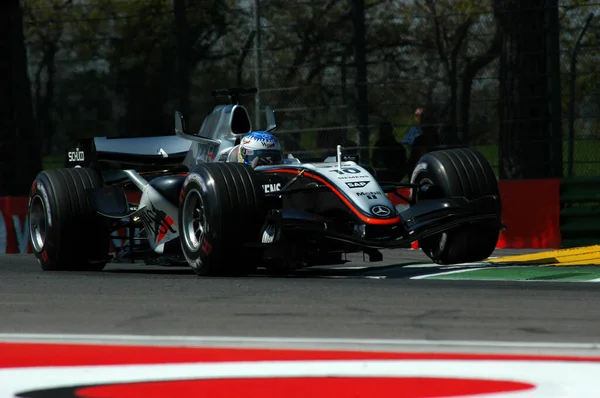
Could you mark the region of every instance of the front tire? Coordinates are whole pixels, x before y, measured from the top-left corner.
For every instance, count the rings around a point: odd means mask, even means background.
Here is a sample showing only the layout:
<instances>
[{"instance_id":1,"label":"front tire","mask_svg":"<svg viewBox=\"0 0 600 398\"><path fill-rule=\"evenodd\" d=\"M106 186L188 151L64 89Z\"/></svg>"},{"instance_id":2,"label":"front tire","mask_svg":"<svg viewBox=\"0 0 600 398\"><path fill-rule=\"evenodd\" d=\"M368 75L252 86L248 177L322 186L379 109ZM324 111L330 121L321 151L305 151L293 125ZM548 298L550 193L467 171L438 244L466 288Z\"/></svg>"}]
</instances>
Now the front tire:
<instances>
[{"instance_id":1,"label":"front tire","mask_svg":"<svg viewBox=\"0 0 600 398\"><path fill-rule=\"evenodd\" d=\"M100 271L105 267L109 256L109 231L108 222L99 216L85 190L103 187L102 181L94 170L85 168L67 168L63 169L52 169L40 172L34 181L31 190L28 209L29 239L34 254L43 270Z\"/></svg>"},{"instance_id":2,"label":"front tire","mask_svg":"<svg viewBox=\"0 0 600 398\"><path fill-rule=\"evenodd\" d=\"M470 200L489 195L500 196L497 179L488 161L476 150L465 148L429 152L421 157L412 174L411 183L418 184L426 182L438 186L441 190L444 197L456 197L463 196ZM458 227L448 231L419 240L419 245L425 254L437 264L450 264L474 262L484 260L492 254L496 247L500 232L500 228L484 223L473 223ZM498 220L502 219L500 202L497 210Z\"/></svg>"},{"instance_id":3,"label":"front tire","mask_svg":"<svg viewBox=\"0 0 600 398\"><path fill-rule=\"evenodd\" d=\"M267 215L264 193L259 177L249 166L239 163L207 163L198 165L190 172L183 185L180 197L179 215L180 239L183 252L189 265L199 276L216 275L243 275L256 268L263 252L258 249L242 247L249 241L260 242L260 233Z\"/></svg>"}]
</instances>

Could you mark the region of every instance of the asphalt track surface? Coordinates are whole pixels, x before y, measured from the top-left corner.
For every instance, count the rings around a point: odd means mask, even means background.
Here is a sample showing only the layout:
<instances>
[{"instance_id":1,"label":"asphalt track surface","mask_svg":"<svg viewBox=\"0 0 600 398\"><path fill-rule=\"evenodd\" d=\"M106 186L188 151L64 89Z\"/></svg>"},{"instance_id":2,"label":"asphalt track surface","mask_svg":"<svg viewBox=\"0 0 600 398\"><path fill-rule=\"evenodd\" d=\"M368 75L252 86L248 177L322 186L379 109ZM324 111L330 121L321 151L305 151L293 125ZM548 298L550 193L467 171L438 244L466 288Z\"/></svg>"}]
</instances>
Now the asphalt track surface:
<instances>
[{"instance_id":1,"label":"asphalt track surface","mask_svg":"<svg viewBox=\"0 0 600 398\"><path fill-rule=\"evenodd\" d=\"M408 278L433 270L406 265L427 262L421 251L398 250L387 254L376 275L386 274L386 279L372 279L373 269L351 270L333 267L305 271L285 276L275 276L262 273L243 278L199 278L189 268L172 268L125 264L111 264L101 273L42 272L32 255L0 255L0 333L122 334L188 336L217 336L394 339L461 340L581 343L597 343L600 330L600 284L594 283L412 280ZM355 267L373 266L359 261L346 264ZM515 251L503 250L500 255L513 254Z\"/></svg>"}]
</instances>

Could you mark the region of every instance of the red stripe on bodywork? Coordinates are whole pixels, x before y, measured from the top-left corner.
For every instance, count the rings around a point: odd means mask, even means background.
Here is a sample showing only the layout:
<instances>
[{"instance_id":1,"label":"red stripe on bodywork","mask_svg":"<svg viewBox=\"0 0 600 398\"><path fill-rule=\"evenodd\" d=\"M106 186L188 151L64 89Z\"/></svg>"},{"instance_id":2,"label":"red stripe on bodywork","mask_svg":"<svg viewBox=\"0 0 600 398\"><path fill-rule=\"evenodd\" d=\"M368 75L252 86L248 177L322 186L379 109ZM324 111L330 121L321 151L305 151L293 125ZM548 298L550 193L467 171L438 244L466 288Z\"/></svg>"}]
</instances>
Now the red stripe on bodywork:
<instances>
[{"instance_id":1,"label":"red stripe on bodywork","mask_svg":"<svg viewBox=\"0 0 600 398\"><path fill-rule=\"evenodd\" d=\"M361 220L368 224L377 225L392 225L400 222L400 216L388 219L377 219L366 216L359 211L336 187L318 175L305 171L303 174L322 183L333 191ZM264 173L278 173L299 174L302 170L278 169L270 169Z\"/></svg>"}]
</instances>

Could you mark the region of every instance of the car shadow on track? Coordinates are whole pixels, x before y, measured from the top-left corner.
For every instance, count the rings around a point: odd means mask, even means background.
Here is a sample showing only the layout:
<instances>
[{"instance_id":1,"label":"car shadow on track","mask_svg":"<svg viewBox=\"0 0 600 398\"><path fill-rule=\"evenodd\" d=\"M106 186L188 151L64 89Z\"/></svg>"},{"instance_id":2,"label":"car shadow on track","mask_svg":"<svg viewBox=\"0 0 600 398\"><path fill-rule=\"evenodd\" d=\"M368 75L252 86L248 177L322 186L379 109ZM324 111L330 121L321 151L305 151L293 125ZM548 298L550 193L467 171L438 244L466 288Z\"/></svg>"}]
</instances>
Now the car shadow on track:
<instances>
[{"instance_id":1,"label":"car shadow on track","mask_svg":"<svg viewBox=\"0 0 600 398\"><path fill-rule=\"evenodd\" d=\"M361 254L355 253L347 254L345 264L315 266L297 270L273 272L261 267L247 276L253 278L289 278L296 279L309 278L352 279L405 279L423 275L472 268L501 266L500 264L486 263L461 264L444 266L435 264L420 250L404 249L397 249L393 250L383 250L383 262L370 262ZM141 263L113 263L103 272L125 274L188 275L195 276L193 270L185 265L181 266L167 266L145 265ZM501 249L495 252L493 256L500 256L538 251L538 250Z\"/></svg>"},{"instance_id":2,"label":"car shadow on track","mask_svg":"<svg viewBox=\"0 0 600 398\"><path fill-rule=\"evenodd\" d=\"M338 279L377 279L408 278L438 271L440 267L428 263L418 262L405 262L374 266L367 263L349 262L343 265L309 267L301 269L275 272L261 267L247 275L248 278L270 278L293 279L321 278ZM190 267L168 266L148 266L141 264L111 264L102 272L109 274L168 275L185 275L196 276ZM227 276L220 277L216 276L210 278L227 278Z\"/></svg>"},{"instance_id":3,"label":"car shadow on track","mask_svg":"<svg viewBox=\"0 0 600 398\"><path fill-rule=\"evenodd\" d=\"M101 272L106 273L125 274L164 275L194 275L193 269L182 267L162 267L158 268L153 266L152 268L141 265L136 268L116 268L106 269Z\"/></svg>"}]
</instances>

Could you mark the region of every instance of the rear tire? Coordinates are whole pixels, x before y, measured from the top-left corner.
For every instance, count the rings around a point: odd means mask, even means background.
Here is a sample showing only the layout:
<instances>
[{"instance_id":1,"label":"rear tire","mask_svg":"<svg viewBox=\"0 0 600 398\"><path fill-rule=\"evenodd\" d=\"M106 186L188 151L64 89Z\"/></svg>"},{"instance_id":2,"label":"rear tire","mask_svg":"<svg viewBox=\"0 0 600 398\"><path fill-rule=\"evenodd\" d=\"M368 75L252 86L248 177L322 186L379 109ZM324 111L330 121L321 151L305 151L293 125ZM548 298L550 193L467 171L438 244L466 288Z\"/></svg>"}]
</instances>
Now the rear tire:
<instances>
[{"instance_id":1,"label":"rear tire","mask_svg":"<svg viewBox=\"0 0 600 398\"><path fill-rule=\"evenodd\" d=\"M216 275L245 275L257 267L262 257L262 250L242 247L247 241L260 242L260 233L267 217L267 209L263 190L259 176L248 166L241 163L207 163L196 166L184 181L180 197L179 214L180 239L183 252L189 265L199 276Z\"/></svg>"},{"instance_id":2,"label":"rear tire","mask_svg":"<svg viewBox=\"0 0 600 398\"><path fill-rule=\"evenodd\" d=\"M105 267L109 257L109 230L108 221L104 219L96 212L92 202L85 191L89 189L100 188L104 185L95 170L83 168L48 169L39 173L33 183L31 191L28 210L29 240L34 254L43 270L100 271Z\"/></svg>"},{"instance_id":3,"label":"rear tire","mask_svg":"<svg viewBox=\"0 0 600 398\"><path fill-rule=\"evenodd\" d=\"M489 195L500 196L497 179L488 161L478 152L472 149L464 148L430 152L421 157L412 174L411 183L418 184L424 182L432 183L440 188L444 197L452 197L463 196L470 200ZM450 264L474 262L484 260L492 254L496 247L500 232L499 228L481 223L472 223L420 240L419 245L425 254L438 264ZM498 219L501 220L501 205L499 202L497 211Z\"/></svg>"}]
</instances>

